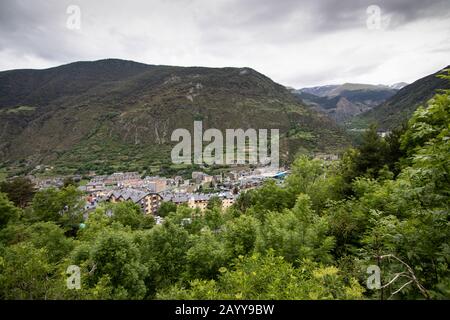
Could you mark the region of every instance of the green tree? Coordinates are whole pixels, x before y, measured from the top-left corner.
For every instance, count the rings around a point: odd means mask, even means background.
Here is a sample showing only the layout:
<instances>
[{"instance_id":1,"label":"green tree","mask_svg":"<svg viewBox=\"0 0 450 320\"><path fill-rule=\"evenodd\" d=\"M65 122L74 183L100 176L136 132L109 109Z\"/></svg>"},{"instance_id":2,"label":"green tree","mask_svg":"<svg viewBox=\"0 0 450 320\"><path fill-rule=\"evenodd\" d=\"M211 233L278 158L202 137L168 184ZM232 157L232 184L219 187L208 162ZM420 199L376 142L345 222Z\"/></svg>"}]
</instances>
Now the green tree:
<instances>
[{"instance_id":1,"label":"green tree","mask_svg":"<svg viewBox=\"0 0 450 320\"><path fill-rule=\"evenodd\" d=\"M72 186L70 186L59 190L51 188L37 192L32 202L32 208L33 210L30 219L32 221L53 221L66 228L71 229L76 229L83 218L84 203L81 192Z\"/></svg>"},{"instance_id":2,"label":"green tree","mask_svg":"<svg viewBox=\"0 0 450 320\"><path fill-rule=\"evenodd\" d=\"M141 261L141 256L138 246L134 243L132 235L127 232L107 229L97 237L92 245L88 250L89 255L87 260L83 261L84 254L79 254L83 252L78 250L78 254L75 258L74 263L81 265L86 269L90 271L86 281L90 289L100 285L104 288L106 284L110 288L111 299L142 299L146 293L146 287L144 281L147 274L147 270L145 266Z\"/></svg>"},{"instance_id":3,"label":"green tree","mask_svg":"<svg viewBox=\"0 0 450 320\"><path fill-rule=\"evenodd\" d=\"M162 202L158 210L158 215L162 217L166 217L167 216L171 213L175 213L177 209L177 205L172 202L168 201L163 201L165 202Z\"/></svg>"},{"instance_id":4,"label":"green tree","mask_svg":"<svg viewBox=\"0 0 450 320\"><path fill-rule=\"evenodd\" d=\"M294 205L295 201L295 196L287 189L277 185L275 180L268 180L259 189L248 192L246 191L247 195L243 197L249 197L251 205L246 211L249 214L251 214L261 221L263 221L266 214L271 211L280 211L286 208L290 208ZM243 204L240 199L238 205L242 205Z\"/></svg>"},{"instance_id":5,"label":"green tree","mask_svg":"<svg viewBox=\"0 0 450 320\"><path fill-rule=\"evenodd\" d=\"M391 133L385 138L386 144L387 145L385 158L386 164L390 170L396 175L400 173L404 160L406 156L406 152L402 149L401 144L401 138L407 130L407 126L408 125L404 124L398 128L393 129Z\"/></svg>"},{"instance_id":6,"label":"green tree","mask_svg":"<svg viewBox=\"0 0 450 320\"><path fill-rule=\"evenodd\" d=\"M385 156L386 156L387 147L385 142L378 134L376 125L371 125L368 130L364 133L363 137L363 141L361 145L358 149L359 153L355 159L354 158L356 171L355 176L357 177L365 174L372 177L377 177L379 170L383 167L386 162Z\"/></svg>"},{"instance_id":7,"label":"green tree","mask_svg":"<svg viewBox=\"0 0 450 320\"><path fill-rule=\"evenodd\" d=\"M182 226L171 221L167 221L162 225L157 225L151 229L138 235L137 242L139 246L142 258L149 271L148 277L146 279L146 283L150 296L156 289L170 284L176 282L186 269L187 259L186 255L190 247L189 234Z\"/></svg>"},{"instance_id":8,"label":"green tree","mask_svg":"<svg viewBox=\"0 0 450 320\"><path fill-rule=\"evenodd\" d=\"M25 208L29 204L33 197L36 191L35 186L30 179L22 177L18 177L8 181L4 181L0 183L0 192L6 193L11 201L17 206L21 208Z\"/></svg>"},{"instance_id":9,"label":"green tree","mask_svg":"<svg viewBox=\"0 0 450 320\"><path fill-rule=\"evenodd\" d=\"M47 250L43 248L38 249L28 242L25 242L7 247L4 252L0 257L0 295L2 299L16 299L21 300L46 299L48 291L51 286L51 282L49 278L52 273L54 268L47 259Z\"/></svg>"},{"instance_id":10,"label":"green tree","mask_svg":"<svg viewBox=\"0 0 450 320\"><path fill-rule=\"evenodd\" d=\"M72 177L66 177L63 182L63 186L65 187L72 186L77 187L78 185L74 180Z\"/></svg>"},{"instance_id":11,"label":"green tree","mask_svg":"<svg viewBox=\"0 0 450 320\"><path fill-rule=\"evenodd\" d=\"M276 257L270 251L268 255L255 254L251 256L238 258L233 269L229 270L225 268L221 269L221 274L218 280L195 280L190 282L189 287L178 284L160 292L157 298L166 299L261 299L265 300L280 299L361 299L364 290L353 277L347 283L337 267L324 267L306 260L301 263L301 268L296 269L281 257Z\"/></svg>"},{"instance_id":12,"label":"green tree","mask_svg":"<svg viewBox=\"0 0 450 320\"><path fill-rule=\"evenodd\" d=\"M219 230L223 224L224 220L221 209L222 208L214 206L212 209L209 209L205 210L203 217L204 222L206 226L208 226L209 229L214 230Z\"/></svg>"},{"instance_id":13,"label":"green tree","mask_svg":"<svg viewBox=\"0 0 450 320\"><path fill-rule=\"evenodd\" d=\"M222 201L218 196L214 196L210 198L207 205L207 209L219 208L219 210L222 206Z\"/></svg>"},{"instance_id":14,"label":"green tree","mask_svg":"<svg viewBox=\"0 0 450 320\"><path fill-rule=\"evenodd\" d=\"M0 230L4 228L9 222L17 221L20 215L20 210L14 206L14 204L10 201L8 199L5 194L0 193Z\"/></svg>"},{"instance_id":15,"label":"green tree","mask_svg":"<svg viewBox=\"0 0 450 320\"><path fill-rule=\"evenodd\" d=\"M192 245L187 252L187 279L211 279L217 276L219 268L226 264L227 259L225 247L222 241L209 230L205 230L199 235L193 236L191 240Z\"/></svg>"},{"instance_id":16,"label":"green tree","mask_svg":"<svg viewBox=\"0 0 450 320\"><path fill-rule=\"evenodd\" d=\"M108 205L105 210L110 212L112 220L120 223L125 226L130 226L133 230L145 227L146 228L150 228L154 225L154 221L153 216L148 216L143 213L140 206L130 201L126 201Z\"/></svg>"},{"instance_id":17,"label":"green tree","mask_svg":"<svg viewBox=\"0 0 450 320\"><path fill-rule=\"evenodd\" d=\"M251 216L243 215L238 217L227 222L224 227L223 235L227 251L230 256L235 257L241 255L245 255L252 252L254 249L257 237L257 234L260 223L257 219Z\"/></svg>"},{"instance_id":18,"label":"green tree","mask_svg":"<svg viewBox=\"0 0 450 320\"><path fill-rule=\"evenodd\" d=\"M341 176L337 173L337 169L324 161L309 158L305 156L301 156L294 161L291 168L291 172L286 181L287 188L290 192L290 196L295 199L299 194L307 194L311 200L312 207L318 212L323 209L328 201L332 200L336 200L344 193L342 185L344 182Z\"/></svg>"},{"instance_id":19,"label":"green tree","mask_svg":"<svg viewBox=\"0 0 450 320\"><path fill-rule=\"evenodd\" d=\"M46 249L48 257L48 261L51 263L56 263L62 261L69 253L73 249L74 245L73 239L66 237L63 230L53 222L40 222L33 224L28 227L29 237L29 241L38 249L42 248Z\"/></svg>"},{"instance_id":20,"label":"green tree","mask_svg":"<svg viewBox=\"0 0 450 320\"><path fill-rule=\"evenodd\" d=\"M258 234L257 247L258 251L263 252L273 249L276 255L283 256L288 261L293 263L302 259L309 259L327 263L331 263L333 260L330 253L334 246L334 239L328 236L328 225L326 219L319 216L311 210L309 197L305 195L300 195L295 206L292 210L286 210L282 213L276 212L270 212L265 221Z\"/></svg>"},{"instance_id":21,"label":"green tree","mask_svg":"<svg viewBox=\"0 0 450 320\"><path fill-rule=\"evenodd\" d=\"M253 190L248 190L250 191L245 191L239 194L238 198L236 200L234 207L241 211L241 212L245 213L247 209L248 209L253 205L255 204L254 197L253 198L254 192ZM234 193L235 194L238 192Z\"/></svg>"}]
</instances>

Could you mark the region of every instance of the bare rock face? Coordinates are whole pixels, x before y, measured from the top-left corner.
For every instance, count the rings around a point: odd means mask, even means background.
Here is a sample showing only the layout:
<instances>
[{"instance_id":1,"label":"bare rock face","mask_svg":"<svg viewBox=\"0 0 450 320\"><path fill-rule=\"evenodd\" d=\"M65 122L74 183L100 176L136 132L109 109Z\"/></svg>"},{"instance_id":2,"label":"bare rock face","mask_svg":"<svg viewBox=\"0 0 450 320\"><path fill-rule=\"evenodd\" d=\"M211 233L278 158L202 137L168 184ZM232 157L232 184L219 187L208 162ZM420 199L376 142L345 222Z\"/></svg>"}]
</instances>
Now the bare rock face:
<instances>
[{"instance_id":1,"label":"bare rock face","mask_svg":"<svg viewBox=\"0 0 450 320\"><path fill-rule=\"evenodd\" d=\"M395 94L398 90L382 85L372 85L347 83L342 85L331 85L319 87L307 88L292 91L294 94L305 103L312 106L317 110L321 111L327 114L339 123L343 124L349 121L354 117L382 103Z\"/></svg>"}]
</instances>

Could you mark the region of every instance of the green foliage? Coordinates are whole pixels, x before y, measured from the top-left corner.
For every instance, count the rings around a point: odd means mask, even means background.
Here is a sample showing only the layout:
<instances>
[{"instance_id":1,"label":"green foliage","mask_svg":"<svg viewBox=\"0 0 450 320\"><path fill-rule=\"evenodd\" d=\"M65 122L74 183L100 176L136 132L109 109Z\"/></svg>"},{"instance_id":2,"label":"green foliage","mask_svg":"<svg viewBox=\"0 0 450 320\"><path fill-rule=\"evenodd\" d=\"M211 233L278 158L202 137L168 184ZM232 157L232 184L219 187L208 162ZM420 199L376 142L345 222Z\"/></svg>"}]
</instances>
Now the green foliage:
<instances>
[{"instance_id":1,"label":"green foliage","mask_svg":"<svg viewBox=\"0 0 450 320\"><path fill-rule=\"evenodd\" d=\"M177 209L177 205L172 202L165 201L163 202L162 202L158 210L158 215L162 217L166 217L171 213L175 213Z\"/></svg>"},{"instance_id":2,"label":"green foliage","mask_svg":"<svg viewBox=\"0 0 450 320\"><path fill-rule=\"evenodd\" d=\"M189 234L183 227L172 222L169 222L162 225L157 225L151 229L139 235L138 239L139 247L144 263L146 263L150 271L146 280L147 286L153 289L166 286L177 281L181 275L185 270L187 262L187 253L190 247Z\"/></svg>"},{"instance_id":3,"label":"green foliage","mask_svg":"<svg viewBox=\"0 0 450 320\"><path fill-rule=\"evenodd\" d=\"M221 269L221 274L218 280L195 280L190 283L188 288L178 285L174 286L159 294L157 298L164 299L170 298L183 299L304 299L360 299L364 290L355 279L351 279L350 283L346 284L336 267L323 267L306 260L301 262L300 268L295 268L281 257L276 257L270 251L268 255L255 254L245 258L241 257L237 260L234 267L230 270L225 268Z\"/></svg>"},{"instance_id":4,"label":"green foliage","mask_svg":"<svg viewBox=\"0 0 450 320\"><path fill-rule=\"evenodd\" d=\"M100 207L94 211L89 214L88 218L84 222L86 227L78 231L77 236L79 240L86 241L93 241L99 233L100 233L106 228L111 226L112 219L107 216L104 207Z\"/></svg>"},{"instance_id":5,"label":"green foliage","mask_svg":"<svg viewBox=\"0 0 450 320\"><path fill-rule=\"evenodd\" d=\"M328 226L326 219L318 216L311 210L309 197L302 194L299 197L296 204L292 210L286 210L281 213L273 212L266 217L266 221L260 230L258 240L258 251L263 252L273 249L276 255L283 256L288 261L292 263L305 259L315 260L326 263L333 262L330 253L334 246L334 238L327 236Z\"/></svg>"},{"instance_id":6,"label":"green foliage","mask_svg":"<svg viewBox=\"0 0 450 320\"><path fill-rule=\"evenodd\" d=\"M358 149L359 152L357 157L354 159L356 172L355 176L367 175L371 177L377 177L379 172L382 168L385 162L385 157L387 149L387 146L385 142L377 133L377 128L375 125L371 125L368 130L364 133L362 145Z\"/></svg>"},{"instance_id":7,"label":"green foliage","mask_svg":"<svg viewBox=\"0 0 450 320\"><path fill-rule=\"evenodd\" d=\"M112 217L112 221L120 222L122 225L131 227L133 230L141 228L150 228L154 225L154 220L152 216L144 215L141 210L140 206L130 201L125 201L108 205L105 210L110 213Z\"/></svg>"},{"instance_id":8,"label":"green foliage","mask_svg":"<svg viewBox=\"0 0 450 320\"><path fill-rule=\"evenodd\" d=\"M292 194L288 189L278 186L274 180L269 180L261 187L256 191L246 192L248 193L238 204L238 206L244 206L250 204L252 209L250 213L260 220L264 220L264 216L271 211L280 211L285 208L289 208L293 206L295 199ZM245 202L249 202L246 205Z\"/></svg>"},{"instance_id":9,"label":"green foliage","mask_svg":"<svg viewBox=\"0 0 450 320\"><path fill-rule=\"evenodd\" d=\"M192 245L186 253L187 266L186 273L186 279L212 279L216 277L221 267L225 265L228 259L226 249L224 243L208 229L206 229L198 235L192 236L191 241Z\"/></svg>"},{"instance_id":10,"label":"green foliage","mask_svg":"<svg viewBox=\"0 0 450 320\"><path fill-rule=\"evenodd\" d=\"M0 183L0 192L6 193L11 201L17 206L23 208L27 206L32 199L35 193L35 186L30 179L22 177L17 177L10 181L4 181Z\"/></svg>"},{"instance_id":11,"label":"green foliage","mask_svg":"<svg viewBox=\"0 0 450 320\"><path fill-rule=\"evenodd\" d=\"M286 181L288 189L294 199L297 194L307 194L311 200L313 208L317 211L319 211L323 209L327 201L336 200L342 193L341 187L343 183L342 177L337 174L335 168L331 165L319 160L312 160L305 156L298 157L292 165L291 172Z\"/></svg>"},{"instance_id":12,"label":"green foliage","mask_svg":"<svg viewBox=\"0 0 450 320\"><path fill-rule=\"evenodd\" d=\"M53 268L47 259L47 252L45 248L37 249L30 243L25 242L7 247L0 257L0 297L3 299L17 299L21 300L44 299L51 286L51 282L49 278Z\"/></svg>"},{"instance_id":13,"label":"green foliage","mask_svg":"<svg viewBox=\"0 0 450 320\"><path fill-rule=\"evenodd\" d=\"M81 197L81 192L77 190L74 186L69 186L60 190L51 188L37 192L31 204L33 211L29 217L30 221L53 221L68 229L76 229L82 220L82 215L84 207Z\"/></svg>"},{"instance_id":14,"label":"green foliage","mask_svg":"<svg viewBox=\"0 0 450 320\"><path fill-rule=\"evenodd\" d=\"M0 230L4 228L10 221L14 221L18 219L20 214L20 210L14 206L14 204L10 201L8 199L5 194L1 193L0 194Z\"/></svg>"},{"instance_id":15,"label":"green foliage","mask_svg":"<svg viewBox=\"0 0 450 320\"><path fill-rule=\"evenodd\" d=\"M29 235L28 241L33 244L37 248L42 248L46 249L47 255L49 262L53 263L57 263L59 262L70 253L74 246L72 239L65 236L64 231L55 224L51 222L39 222L29 226L27 231Z\"/></svg>"},{"instance_id":16,"label":"green foliage","mask_svg":"<svg viewBox=\"0 0 450 320\"><path fill-rule=\"evenodd\" d=\"M210 198L208 202L207 207L209 209L217 208L221 208L222 204L222 200L217 196L214 196Z\"/></svg>"},{"instance_id":17,"label":"green foliage","mask_svg":"<svg viewBox=\"0 0 450 320\"><path fill-rule=\"evenodd\" d=\"M336 257L341 257L347 254L355 254L360 245L360 241L364 233L370 226L368 222L369 218L366 213L366 210L360 204L350 200L342 200L331 203L329 208L325 212L325 216L328 221L329 230L329 234L332 235L335 240L335 247L334 252Z\"/></svg>"},{"instance_id":18,"label":"green foliage","mask_svg":"<svg viewBox=\"0 0 450 320\"><path fill-rule=\"evenodd\" d=\"M260 223L259 221L251 216L246 215L242 215L229 221L225 224L224 229L223 236L228 254L234 257L241 255L245 255L252 252L255 246L257 237L258 230Z\"/></svg>"},{"instance_id":19,"label":"green foliage","mask_svg":"<svg viewBox=\"0 0 450 320\"><path fill-rule=\"evenodd\" d=\"M210 229L211 230L217 231L218 230L223 226L224 222L224 216L221 207L217 207L215 206L211 209L206 209L203 216L204 225Z\"/></svg>"},{"instance_id":20,"label":"green foliage","mask_svg":"<svg viewBox=\"0 0 450 320\"><path fill-rule=\"evenodd\" d=\"M141 258L139 249L133 241L132 236L125 232L106 230L98 236L88 251L88 259L83 261L82 256L78 255L74 262L82 265L89 270L93 270L91 274L86 282L89 288L95 288L100 285L103 287L111 287L109 299L142 299L146 293L146 287L144 281L147 271L145 265L141 262Z\"/></svg>"},{"instance_id":21,"label":"green foliage","mask_svg":"<svg viewBox=\"0 0 450 320\"><path fill-rule=\"evenodd\" d=\"M392 131L385 139L387 146L385 158L386 165L388 166L389 170L393 172L396 177L400 172L406 157L406 153L404 151L401 146L401 140L407 129L407 125L403 124L401 127L393 129Z\"/></svg>"},{"instance_id":22,"label":"green foliage","mask_svg":"<svg viewBox=\"0 0 450 320\"><path fill-rule=\"evenodd\" d=\"M70 177L66 177L63 182L63 185L64 187L73 186L77 187L78 185L74 180L74 179Z\"/></svg>"}]
</instances>

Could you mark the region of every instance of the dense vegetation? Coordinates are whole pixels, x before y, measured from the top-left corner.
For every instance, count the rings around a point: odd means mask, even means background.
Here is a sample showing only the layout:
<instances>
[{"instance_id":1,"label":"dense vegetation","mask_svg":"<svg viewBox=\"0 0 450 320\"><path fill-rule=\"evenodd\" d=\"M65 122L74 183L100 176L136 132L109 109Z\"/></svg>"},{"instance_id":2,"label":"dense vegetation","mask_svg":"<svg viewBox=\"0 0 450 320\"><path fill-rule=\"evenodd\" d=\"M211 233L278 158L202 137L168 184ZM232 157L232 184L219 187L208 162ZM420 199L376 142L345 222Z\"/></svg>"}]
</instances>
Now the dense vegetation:
<instances>
[{"instance_id":1,"label":"dense vegetation","mask_svg":"<svg viewBox=\"0 0 450 320\"><path fill-rule=\"evenodd\" d=\"M161 225L154 225L153 219L143 216L135 205L128 203L104 206L91 213L83 224L82 207L77 189L70 185L61 190L38 191L30 201L28 191L13 202L24 205L20 209L4 194L0 194L0 298L5 299L321 299L450 299L450 219L450 90L434 96L427 106L418 108L402 133L398 132L386 140L378 138L375 126L366 133L361 147L349 150L340 163L327 163L301 156L292 164L292 172L283 185L270 181L261 188L242 194L234 206L225 212L221 211L218 200L214 200L203 214L185 207L164 206L165 223ZM81 269L81 290L66 289L66 270L69 265L78 265ZM367 269L372 264L381 268L382 290L366 289ZM13 187L4 184L2 188L11 195Z\"/></svg>"}]
</instances>

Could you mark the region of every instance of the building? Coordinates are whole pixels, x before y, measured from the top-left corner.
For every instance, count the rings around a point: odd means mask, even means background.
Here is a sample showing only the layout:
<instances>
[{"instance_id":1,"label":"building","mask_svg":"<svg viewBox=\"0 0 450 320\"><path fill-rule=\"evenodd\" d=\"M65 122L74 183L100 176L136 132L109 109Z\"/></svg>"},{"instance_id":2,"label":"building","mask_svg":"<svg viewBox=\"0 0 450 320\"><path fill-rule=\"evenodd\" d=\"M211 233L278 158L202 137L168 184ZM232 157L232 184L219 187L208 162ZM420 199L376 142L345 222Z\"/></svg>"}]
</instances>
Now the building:
<instances>
[{"instance_id":1,"label":"building","mask_svg":"<svg viewBox=\"0 0 450 320\"><path fill-rule=\"evenodd\" d=\"M205 174L202 172L194 172L196 171L192 172L192 179L194 183L201 184L203 180L203 178Z\"/></svg>"},{"instance_id":2,"label":"building","mask_svg":"<svg viewBox=\"0 0 450 320\"><path fill-rule=\"evenodd\" d=\"M201 210L202 211L206 210L210 197L209 195L201 194L192 194L188 201L188 207L192 209L196 209L197 208Z\"/></svg>"},{"instance_id":3,"label":"building","mask_svg":"<svg viewBox=\"0 0 450 320\"><path fill-rule=\"evenodd\" d=\"M94 193L101 192L105 191L106 187L105 183L102 181L96 180L98 181L92 180L90 182L86 184L86 191L90 193Z\"/></svg>"},{"instance_id":4,"label":"building","mask_svg":"<svg viewBox=\"0 0 450 320\"><path fill-rule=\"evenodd\" d=\"M389 130L378 130L377 133L378 136L382 138L384 138L388 137L391 133L391 131Z\"/></svg>"},{"instance_id":5,"label":"building","mask_svg":"<svg viewBox=\"0 0 450 320\"><path fill-rule=\"evenodd\" d=\"M148 191L157 193L165 191L167 188L167 179L165 178L160 177L156 176L157 177L146 177L143 181L143 187L145 187Z\"/></svg>"},{"instance_id":6,"label":"building","mask_svg":"<svg viewBox=\"0 0 450 320\"><path fill-rule=\"evenodd\" d=\"M51 188L60 188L64 186L64 183L63 178L59 177L55 177L57 178L31 178L31 181L35 184L37 189L41 190Z\"/></svg>"},{"instance_id":7,"label":"building","mask_svg":"<svg viewBox=\"0 0 450 320\"><path fill-rule=\"evenodd\" d=\"M157 193L149 192L136 189L126 188L128 189L115 190L107 197L107 201L114 203L118 202L127 201L131 201L141 206L142 209L145 214L156 214L162 201L162 197Z\"/></svg>"},{"instance_id":8,"label":"building","mask_svg":"<svg viewBox=\"0 0 450 320\"><path fill-rule=\"evenodd\" d=\"M201 182L202 185L210 185L213 181L213 176L208 175L204 174L206 175L203 175L203 178Z\"/></svg>"},{"instance_id":9,"label":"building","mask_svg":"<svg viewBox=\"0 0 450 320\"><path fill-rule=\"evenodd\" d=\"M222 209L227 209L232 206L235 202L236 200L236 196L230 193L228 194L218 196L221 198L222 202Z\"/></svg>"},{"instance_id":10,"label":"building","mask_svg":"<svg viewBox=\"0 0 450 320\"><path fill-rule=\"evenodd\" d=\"M213 179L216 184L222 183L223 179L222 175L215 175L214 174Z\"/></svg>"},{"instance_id":11,"label":"building","mask_svg":"<svg viewBox=\"0 0 450 320\"><path fill-rule=\"evenodd\" d=\"M236 181L238 178L238 173L235 171L230 171L225 174L225 176L228 182L229 181Z\"/></svg>"},{"instance_id":12,"label":"building","mask_svg":"<svg viewBox=\"0 0 450 320\"><path fill-rule=\"evenodd\" d=\"M179 176L175 176L174 179L176 186L178 186L184 183L184 181L183 177Z\"/></svg>"},{"instance_id":13,"label":"building","mask_svg":"<svg viewBox=\"0 0 450 320\"><path fill-rule=\"evenodd\" d=\"M172 202L177 205L186 204L189 208L194 209L199 209L202 211L206 210L208 204L210 199L215 196L219 197L222 201L222 209L226 209L235 204L236 196L228 192L221 193L217 194L206 194L184 193L176 193L174 194L169 192L164 194L163 195L163 201L169 202L168 201Z\"/></svg>"},{"instance_id":14,"label":"building","mask_svg":"<svg viewBox=\"0 0 450 320\"><path fill-rule=\"evenodd\" d=\"M332 161L336 161L339 160L339 156L335 154L331 154L317 153L314 158L318 160Z\"/></svg>"},{"instance_id":15,"label":"building","mask_svg":"<svg viewBox=\"0 0 450 320\"><path fill-rule=\"evenodd\" d=\"M118 172L112 174L103 180L106 185L113 186L117 186L128 187L137 186L142 182L141 177L138 172Z\"/></svg>"}]
</instances>

